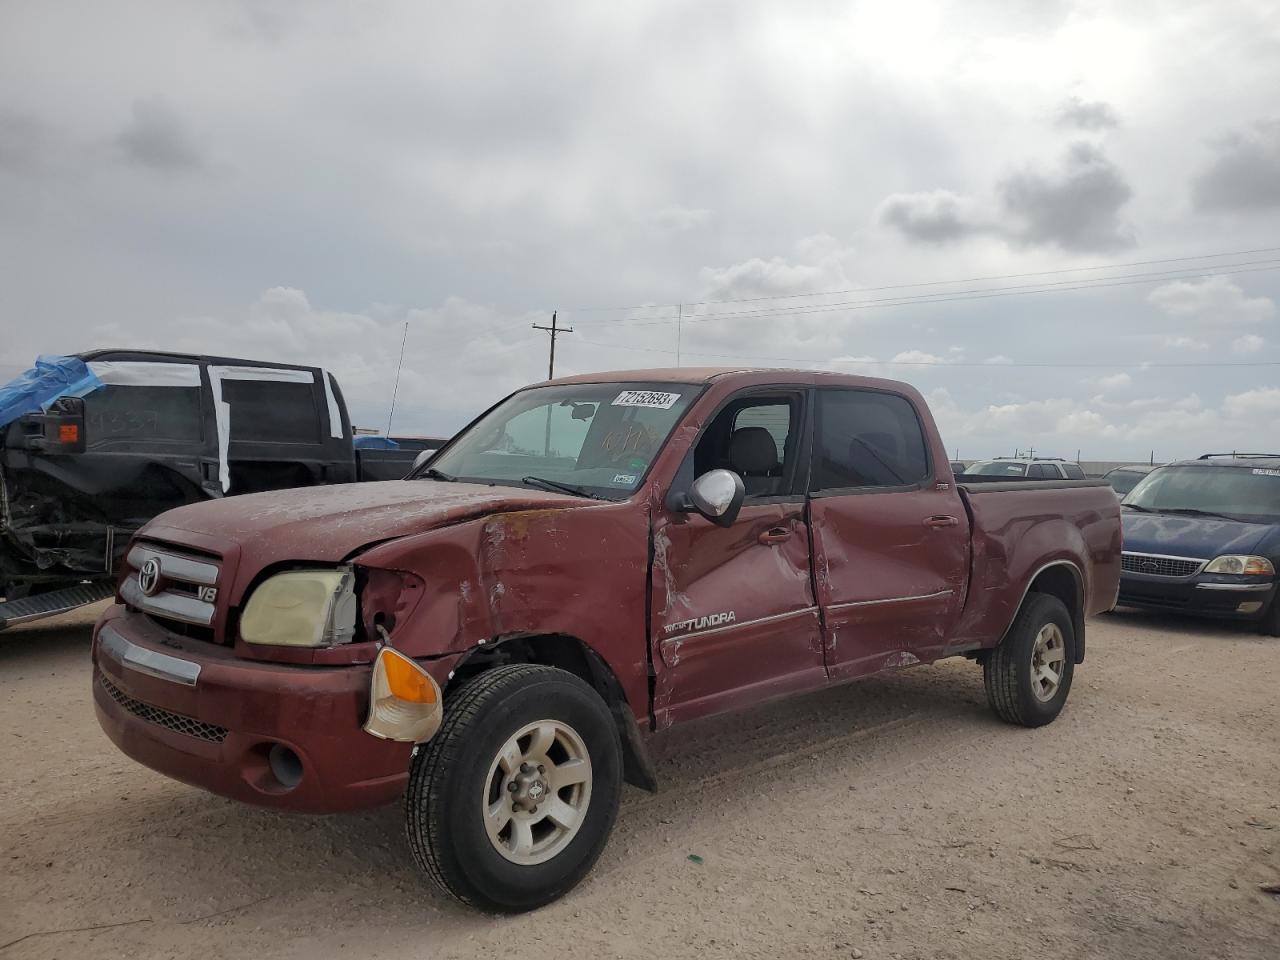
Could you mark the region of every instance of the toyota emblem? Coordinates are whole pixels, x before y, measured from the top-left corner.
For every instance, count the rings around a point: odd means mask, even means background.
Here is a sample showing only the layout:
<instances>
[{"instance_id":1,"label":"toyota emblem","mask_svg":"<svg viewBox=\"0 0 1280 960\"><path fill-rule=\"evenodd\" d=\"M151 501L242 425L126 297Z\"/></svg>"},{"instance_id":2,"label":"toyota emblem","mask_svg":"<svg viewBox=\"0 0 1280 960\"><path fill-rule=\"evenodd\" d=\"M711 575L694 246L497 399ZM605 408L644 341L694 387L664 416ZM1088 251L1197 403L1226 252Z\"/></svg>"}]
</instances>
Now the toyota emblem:
<instances>
[{"instance_id":1,"label":"toyota emblem","mask_svg":"<svg viewBox=\"0 0 1280 960\"><path fill-rule=\"evenodd\" d=\"M138 579L139 588L145 596L151 596L155 594L159 585L161 570L159 560L150 557L139 570Z\"/></svg>"}]
</instances>

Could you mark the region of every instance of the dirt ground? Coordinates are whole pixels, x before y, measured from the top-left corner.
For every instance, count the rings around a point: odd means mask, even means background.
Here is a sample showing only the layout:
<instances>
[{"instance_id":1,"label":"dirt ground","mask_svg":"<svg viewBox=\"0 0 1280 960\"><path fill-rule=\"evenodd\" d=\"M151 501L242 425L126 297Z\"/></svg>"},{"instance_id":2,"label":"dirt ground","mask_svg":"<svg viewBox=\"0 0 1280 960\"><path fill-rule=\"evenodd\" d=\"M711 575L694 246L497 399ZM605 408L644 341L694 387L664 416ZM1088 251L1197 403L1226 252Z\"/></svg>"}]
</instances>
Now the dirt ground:
<instances>
[{"instance_id":1,"label":"dirt ground","mask_svg":"<svg viewBox=\"0 0 1280 960\"><path fill-rule=\"evenodd\" d=\"M1280 958L1280 899L1258 889L1280 878L1280 644L1239 628L1121 612L1095 621L1066 713L1050 727L1031 732L998 724L985 708L979 670L962 660L920 668L674 730L659 743L662 792L654 796L628 788L612 842L589 879L565 900L523 918L494 918L465 911L429 890L410 860L397 807L356 815L308 819L244 807L155 775L121 756L98 729L90 702L88 653L91 612L0 634L0 958L58 957L518 957L522 960L624 957L1121 958Z\"/></svg>"}]
</instances>

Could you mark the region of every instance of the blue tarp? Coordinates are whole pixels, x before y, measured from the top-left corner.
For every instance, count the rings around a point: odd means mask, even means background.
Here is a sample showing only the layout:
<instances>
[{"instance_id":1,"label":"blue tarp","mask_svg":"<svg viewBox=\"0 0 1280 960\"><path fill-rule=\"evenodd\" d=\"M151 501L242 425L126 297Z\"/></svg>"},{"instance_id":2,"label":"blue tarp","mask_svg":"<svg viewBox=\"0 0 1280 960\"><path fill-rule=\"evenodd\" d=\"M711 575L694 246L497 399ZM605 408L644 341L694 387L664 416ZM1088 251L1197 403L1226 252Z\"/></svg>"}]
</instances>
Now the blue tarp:
<instances>
[{"instance_id":1,"label":"blue tarp","mask_svg":"<svg viewBox=\"0 0 1280 960\"><path fill-rule=\"evenodd\" d=\"M64 396L81 397L103 385L82 360L76 357L40 355L37 359L35 366L0 388L0 429L25 414L45 409L56 399Z\"/></svg>"},{"instance_id":2,"label":"blue tarp","mask_svg":"<svg viewBox=\"0 0 1280 960\"><path fill-rule=\"evenodd\" d=\"M401 448L397 442L385 436L359 435L353 437L353 447L360 449L378 449L393 450Z\"/></svg>"}]
</instances>

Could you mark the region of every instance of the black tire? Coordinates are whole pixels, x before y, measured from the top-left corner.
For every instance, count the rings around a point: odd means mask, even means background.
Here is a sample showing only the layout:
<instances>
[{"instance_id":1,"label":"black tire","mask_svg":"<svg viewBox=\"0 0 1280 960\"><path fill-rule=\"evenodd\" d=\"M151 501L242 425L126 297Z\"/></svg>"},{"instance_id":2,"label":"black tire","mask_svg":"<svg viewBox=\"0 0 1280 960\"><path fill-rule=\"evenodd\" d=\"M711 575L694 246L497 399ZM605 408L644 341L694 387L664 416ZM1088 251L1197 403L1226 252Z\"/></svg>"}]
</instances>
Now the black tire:
<instances>
[{"instance_id":1,"label":"black tire","mask_svg":"<svg viewBox=\"0 0 1280 960\"><path fill-rule=\"evenodd\" d=\"M416 863L440 888L464 904L495 912L517 913L535 909L564 895L587 875L605 846L617 815L622 783L622 756L619 735L608 706L597 692L572 673L540 665L516 664L493 668L469 680L446 700L442 729L413 757L406 797L406 821L409 841ZM567 724L580 736L590 760L591 786L584 818L565 848L546 862L529 865L512 862L499 853L485 828L482 799L489 788L490 769L503 745L525 725L545 720Z\"/></svg>"},{"instance_id":2,"label":"black tire","mask_svg":"<svg viewBox=\"0 0 1280 960\"><path fill-rule=\"evenodd\" d=\"M1259 621L1258 628L1259 633L1265 636L1280 637L1280 591L1272 598L1270 607L1264 617Z\"/></svg>"},{"instance_id":3,"label":"black tire","mask_svg":"<svg viewBox=\"0 0 1280 960\"><path fill-rule=\"evenodd\" d=\"M1065 605L1057 597L1039 593L1029 593L1013 624L999 645L991 651L984 662L984 681L989 705L1000 719L1012 724L1028 727L1040 727L1053 721L1061 711L1069 693L1074 671L1076 644L1072 619ZM1064 641L1065 655L1061 677L1056 692L1047 700L1040 699L1033 690L1032 665L1038 634L1049 624L1056 625Z\"/></svg>"}]
</instances>

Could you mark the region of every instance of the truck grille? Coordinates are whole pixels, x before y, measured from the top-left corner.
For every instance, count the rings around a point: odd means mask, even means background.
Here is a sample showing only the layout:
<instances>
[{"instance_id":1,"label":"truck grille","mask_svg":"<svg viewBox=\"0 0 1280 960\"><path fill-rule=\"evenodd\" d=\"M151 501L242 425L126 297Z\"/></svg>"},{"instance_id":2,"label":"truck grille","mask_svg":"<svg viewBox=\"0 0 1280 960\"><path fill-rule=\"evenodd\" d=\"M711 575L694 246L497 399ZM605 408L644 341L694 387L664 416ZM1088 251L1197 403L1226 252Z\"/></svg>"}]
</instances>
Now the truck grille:
<instances>
[{"instance_id":1,"label":"truck grille","mask_svg":"<svg viewBox=\"0 0 1280 960\"><path fill-rule=\"evenodd\" d=\"M132 698L115 686L106 676L102 674L101 682L108 695L121 707L132 715L147 722L161 726L181 734L212 743L222 743L230 732L225 728L168 711Z\"/></svg>"},{"instance_id":2,"label":"truck grille","mask_svg":"<svg viewBox=\"0 0 1280 960\"><path fill-rule=\"evenodd\" d=\"M1128 552L1123 552L1122 557L1122 571L1171 578L1186 578L1194 575L1200 571L1206 563L1204 559L1188 558Z\"/></svg>"},{"instance_id":3,"label":"truck grille","mask_svg":"<svg viewBox=\"0 0 1280 960\"><path fill-rule=\"evenodd\" d=\"M139 542L130 549L127 559L129 571L120 588L121 596L125 603L149 616L168 629L197 639L214 640L213 622L215 617L220 565L217 559L177 551L165 545Z\"/></svg>"}]
</instances>

